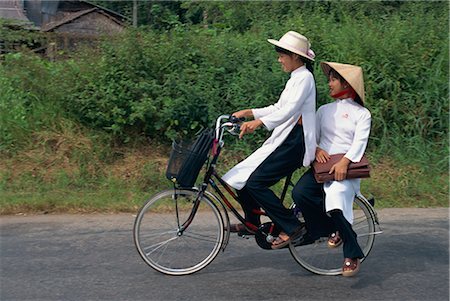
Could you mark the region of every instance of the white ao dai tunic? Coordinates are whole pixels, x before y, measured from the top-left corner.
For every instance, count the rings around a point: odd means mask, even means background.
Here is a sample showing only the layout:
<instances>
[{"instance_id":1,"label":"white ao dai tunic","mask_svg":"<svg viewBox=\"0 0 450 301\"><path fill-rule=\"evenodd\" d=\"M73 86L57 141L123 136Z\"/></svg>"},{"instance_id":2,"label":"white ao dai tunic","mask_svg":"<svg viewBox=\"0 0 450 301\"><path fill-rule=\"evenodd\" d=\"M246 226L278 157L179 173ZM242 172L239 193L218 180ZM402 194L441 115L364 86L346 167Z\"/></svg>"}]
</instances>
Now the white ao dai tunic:
<instances>
[{"instance_id":1,"label":"white ao dai tunic","mask_svg":"<svg viewBox=\"0 0 450 301\"><path fill-rule=\"evenodd\" d=\"M369 110L358 104L350 98L348 98L324 105L318 109L316 117L316 136L318 140L318 146L331 155L341 153L345 153L345 157L354 162L359 162L365 151L370 133L371 117ZM325 201L325 207L327 212L336 209L342 210L345 218L352 224L353 222L353 210L352 208L354 197L360 193L360 179L349 179L341 181L332 181L324 183L324 190L326 194Z\"/></svg>"},{"instance_id":2,"label":"white ao dai tunic","mask_svg":"<svg viewBox=\"0 0 450 301\"><path fill-rule=\"evenodd\" d=\"M316 143L315 115L316 105L315 98L316 96L314 76L303 66L293 71L277 103L266 107L251 110L255 119L260 119L268 130L273 130L271 136L265 141L263 145L248 157L242 161L225 174L222 179L235 189L242 189L253 172L277 147L283 143L299 120L300 116L302 117L305 147L305 154L303 160L303 166L309 166L314 159Z\"/></svg>"}]
</instances>

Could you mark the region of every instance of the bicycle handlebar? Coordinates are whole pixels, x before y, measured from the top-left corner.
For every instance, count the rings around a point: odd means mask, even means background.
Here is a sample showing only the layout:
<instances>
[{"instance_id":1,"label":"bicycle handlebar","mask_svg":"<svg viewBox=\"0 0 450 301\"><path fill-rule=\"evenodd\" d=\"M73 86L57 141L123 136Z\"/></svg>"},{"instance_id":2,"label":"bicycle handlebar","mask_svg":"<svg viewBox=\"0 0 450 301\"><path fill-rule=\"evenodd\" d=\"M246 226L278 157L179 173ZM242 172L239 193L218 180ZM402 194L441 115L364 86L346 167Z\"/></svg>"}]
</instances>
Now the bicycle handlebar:
<instances>
[{"instance_id":1,"label":"bicycle handlebar","mask_svg":"<svg viewBox=\"0 0 450 301\"><path fill-rule=\"evenodd\" d=\"M216 125L216 133L215 137L221 142L223 133L222 128L227 128L227 130L230 134L234 135L238 135L240 132L240 124L246 119L242 117L240 118L239 118L232 115L222 115L217 118ZM223 120L227 120L224 123Z\"/></svg>"}]
</instances>

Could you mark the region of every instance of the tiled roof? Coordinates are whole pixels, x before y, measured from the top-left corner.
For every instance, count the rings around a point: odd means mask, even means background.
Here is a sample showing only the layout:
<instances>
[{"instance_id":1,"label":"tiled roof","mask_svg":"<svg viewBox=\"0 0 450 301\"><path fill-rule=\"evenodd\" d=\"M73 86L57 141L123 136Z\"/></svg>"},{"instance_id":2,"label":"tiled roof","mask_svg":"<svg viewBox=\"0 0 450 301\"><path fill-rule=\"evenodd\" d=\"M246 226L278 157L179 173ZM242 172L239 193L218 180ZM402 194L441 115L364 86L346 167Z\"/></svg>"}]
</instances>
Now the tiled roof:
<instances>
[{"instance_id":1,"label":"tiled roof","mask_svg":"<svg viewBox=\"0 0 450 301\"><path fill-rule=\"evenodd\" d=\"M109 18L117 23L122 25L122 22L114 18L111 18L109 14L104 12L103 9L97 8L99 7L95 7L93 8L72 13L59 20L54 22L50 22L41 27L42 32L43 31L50 31L62 25L69 23L78 18L82 16L90 13L94 11L96 11L109 17Z\"/></svg>"},{"instance_id":2,"label":"tiled roof","mask_svg":"<svg viewBox=\"0 0 450 301\"><path fill-rule=\"evenodd\" d=\"M4 19L15 20L19 21L30 22L30 21L25 15L23 11L23 8L21 4L21 1L17 0L1 0L0 3L0 18Z\"/></svg>"},{"instance_id":3,"label":"tiled roof","mask_svg":"<svg viewBox=\"0 0 450 301\"><path fill-rule=\"evenodd\" d=\"M97 8L91 8L93 9L89 9L71 13L63 18L54 22L50 22L41 27L42 32L43 31L49 31L62 25L70 22L80 17L93 11L97 10Z\"/></svg>"}]
</instances>

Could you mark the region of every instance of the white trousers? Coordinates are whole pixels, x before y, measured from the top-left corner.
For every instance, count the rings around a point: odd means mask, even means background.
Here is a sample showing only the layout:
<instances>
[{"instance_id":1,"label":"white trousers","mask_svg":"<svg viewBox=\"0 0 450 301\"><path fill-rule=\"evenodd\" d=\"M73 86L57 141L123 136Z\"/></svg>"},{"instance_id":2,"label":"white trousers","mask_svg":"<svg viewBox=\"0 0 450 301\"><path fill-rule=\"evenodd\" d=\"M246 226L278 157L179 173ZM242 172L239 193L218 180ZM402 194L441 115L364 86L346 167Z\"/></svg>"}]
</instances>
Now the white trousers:
<instances>
[{"instance_id":1,"label":"white trousers","mask_svg":"<svg viewBox=\"0 0 450 301\"><path fill-rule=\"evenodd\" d=\"M341 181L332 181L324 183L325 199L325 206L326 212L336 209L342 210L344 216L350 224L353 224L353 203L355 196L360 194L360 185L361 179L349 179Z\"/></svg>"}]
</instances>

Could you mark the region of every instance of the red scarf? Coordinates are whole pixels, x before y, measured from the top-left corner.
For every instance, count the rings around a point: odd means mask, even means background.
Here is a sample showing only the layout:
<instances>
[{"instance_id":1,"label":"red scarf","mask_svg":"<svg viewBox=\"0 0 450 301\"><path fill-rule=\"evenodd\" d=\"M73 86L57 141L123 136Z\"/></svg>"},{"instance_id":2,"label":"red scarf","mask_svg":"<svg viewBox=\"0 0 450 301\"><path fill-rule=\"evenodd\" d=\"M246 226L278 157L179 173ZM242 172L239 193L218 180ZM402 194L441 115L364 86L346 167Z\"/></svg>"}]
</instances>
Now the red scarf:
<instances>
[{"instance_id":1,"label":"red scarf","mask_svg":"<svg viewBox=\"0 0 450 301\"><path fill-rule=\"evenodd\" d=\"M348 93L350 98L355 99L356 95L356 93L354 89L350 87L349 88L342 90L342 91L332 95L330 96L336 99Z\"/></svg>"}]
</instances>

